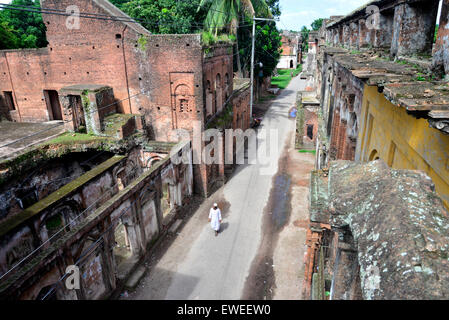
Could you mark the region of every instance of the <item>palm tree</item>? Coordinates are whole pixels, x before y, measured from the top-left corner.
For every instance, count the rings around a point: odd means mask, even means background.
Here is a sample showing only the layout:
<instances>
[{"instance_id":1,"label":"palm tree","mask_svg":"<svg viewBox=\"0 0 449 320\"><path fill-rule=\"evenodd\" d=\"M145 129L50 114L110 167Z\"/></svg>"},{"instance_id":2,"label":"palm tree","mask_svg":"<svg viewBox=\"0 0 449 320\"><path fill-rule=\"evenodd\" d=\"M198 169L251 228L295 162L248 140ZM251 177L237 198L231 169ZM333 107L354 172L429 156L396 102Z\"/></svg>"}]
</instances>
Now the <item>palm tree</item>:
<instances>
[{"instance_id":1,"label":"palm tree","mask_svg":"<svg viewBox=\"0 0 449 320\"><path fill-rule=\"evenodd\" d=\"M224 31L235 36L236 38L237 62L239 76L242 76L241 64L240 59L238 43L238 30L239 22L242 21L244 16L254 17L256 15L269 18L273 17L265 0L201 0L198 9L199 10L203 7L209 6L208 13L204 22L205 24L205 29L217 36L219 31Z\"/></svg>"}]
</instances>

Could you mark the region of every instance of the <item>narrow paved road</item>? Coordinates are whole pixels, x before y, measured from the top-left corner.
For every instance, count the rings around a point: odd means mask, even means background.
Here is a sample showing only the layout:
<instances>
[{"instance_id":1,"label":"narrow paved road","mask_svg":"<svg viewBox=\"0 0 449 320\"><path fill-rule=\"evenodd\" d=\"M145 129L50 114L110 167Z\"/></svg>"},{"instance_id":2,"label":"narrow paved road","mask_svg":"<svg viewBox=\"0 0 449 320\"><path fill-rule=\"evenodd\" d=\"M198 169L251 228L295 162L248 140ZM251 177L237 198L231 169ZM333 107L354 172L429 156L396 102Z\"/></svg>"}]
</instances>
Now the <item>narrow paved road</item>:
<instances>
[{"instance_id":1,"label":"narrow paved road","mask_svg":"<svg viewBox=\"0 0 449 320\"><path fill-rule=\"evenodd\" d=\"M304 89L304 81L297 76L272 104L264 118L261 129L275 129L278 133L277 153L274 158L274 167L269 174L261 174L261 164L241 165L227 184L205 201L191 219L187 223L163 256L147 274L140 283L135 292L130 294L129 299L212 299L216 300L227 299L233 300L242 298L246 280L250 272L252 263L259 249L263 230L262 226L263 218L273 187L273 178L277 173L281 156L287 152L285 146L289 147L295 128L295 121L288 118L288 111L293 106L297 92ZM223 208L224 217L223 230L216 238L207 221L208 210L213 202L218 202ZM264 147L269 139L259 136L259 142Z\"/></svg>"}]
</instances>

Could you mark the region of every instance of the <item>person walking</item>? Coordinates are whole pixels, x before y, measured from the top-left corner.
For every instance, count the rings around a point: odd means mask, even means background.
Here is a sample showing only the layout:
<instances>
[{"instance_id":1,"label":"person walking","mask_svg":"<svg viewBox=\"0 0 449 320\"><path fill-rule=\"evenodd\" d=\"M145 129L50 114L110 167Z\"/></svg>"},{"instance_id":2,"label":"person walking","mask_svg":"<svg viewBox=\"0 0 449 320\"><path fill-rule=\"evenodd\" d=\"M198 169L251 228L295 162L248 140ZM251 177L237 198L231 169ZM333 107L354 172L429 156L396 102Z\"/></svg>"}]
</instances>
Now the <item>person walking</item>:
<instances>
[{"instance_id":1,"label":"person walking","mask_svg":"<svg viewBox=\"0 0 449 320\"><path fill-rule=\"evenodd\" d=\"M209 217L209 221L213 230L215 231L215 236L218 236L218 233L220 229L220 224L222 221L221 211L218 207L217 203L214 203L213 208L210 209Z\"/></svg>"}]
</instances>

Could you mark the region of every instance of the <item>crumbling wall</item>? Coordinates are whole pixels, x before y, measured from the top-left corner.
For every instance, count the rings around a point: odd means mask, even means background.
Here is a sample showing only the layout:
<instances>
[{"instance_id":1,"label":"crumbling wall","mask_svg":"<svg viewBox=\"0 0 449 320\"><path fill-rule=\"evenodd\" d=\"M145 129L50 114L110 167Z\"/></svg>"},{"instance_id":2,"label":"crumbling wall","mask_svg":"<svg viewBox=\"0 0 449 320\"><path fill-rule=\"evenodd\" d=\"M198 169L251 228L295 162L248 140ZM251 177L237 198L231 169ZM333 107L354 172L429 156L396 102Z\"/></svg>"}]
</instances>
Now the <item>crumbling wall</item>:
<instances>
[{"instance_id":1,"label":"crumbling wall","mask_svg":"<svg viewBox=\"0 0 449 320\"><path fill-rule=\"evenodd\" d=\"M173 150L173 158L169 157L158 162L142 174L134 176L130 182L122 178L123 168L116 167L97 178L117 181L118 192L106 198L97 205L89 204L93 207L79 218L76 223L67 228L56 241L45 244L38 253L32 256L0 282L0 298L5 299L40 299L46 296L59 299L100 299L109 296L117 286L117 278L127 276L118 272L118 266L112 253L115 245L114 230L119 221L125 225L133 255L139 258L152 246L157 238L163 235L187 202L193 191L192 155L190 149L190 143L179 145ZM31 230L25 225L22 232L13 232L5 235L2 223L2 255L5 247L22 238L22 244L27 245L25 241L29 239L28 246L32 249L45 239L36 242L31 231L31 238L23 236ZM62 281L67 265L79 265L81 273L81 290L68 290ZM162 189L162 183L168 183L170 190L170 202L174 204L171 214L165 217L161 209L161 200L164 195ZM104 196L107 191L102 188L108 184L104 181L99 181L83 186L85 197L93 193ZM135 161L142 157L142 152L133 152L129 165L135 167ZM88 177L94 173L87 173Z\"/></svg>"},{"instance_id":2,"label":"crumbling wall","mask_svg":"<svg viewBox=\"0 0 449 320\"><path fill-rule=\"evenodd\" d=\"M447 252L449 240L448 235L449 224L448 213L435 193L435 188L431 179L422 172L390 169L382 160L363 164L348 162L336 162L331 164L329 174L329 208L331 215L330 222L333 227L342 229L348 227L355 241L360 269L361 286L364 299L403 299L407 300L420 299L447 299L449 292L448 257Z\"/></svg>"}]
</instances>

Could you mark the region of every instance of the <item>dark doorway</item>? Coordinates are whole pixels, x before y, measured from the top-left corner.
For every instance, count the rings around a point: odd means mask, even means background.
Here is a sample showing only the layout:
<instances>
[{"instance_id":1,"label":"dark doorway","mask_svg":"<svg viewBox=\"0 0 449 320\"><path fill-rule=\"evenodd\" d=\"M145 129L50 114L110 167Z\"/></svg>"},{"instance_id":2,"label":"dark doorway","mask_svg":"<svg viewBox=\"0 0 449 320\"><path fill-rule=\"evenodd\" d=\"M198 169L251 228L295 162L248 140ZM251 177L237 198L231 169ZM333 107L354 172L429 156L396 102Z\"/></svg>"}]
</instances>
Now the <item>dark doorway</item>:
<instances>
[{"instance_id":1,"label":"dark doorway","mask_svg":"<svg viewBox=\"0 0 449 320\"><path fill-rule=\"evenodd\" d=\"M307 125L307 135L312 141L313 139L313 133L314 125Z\"/></svg>"},{"instance_id":2,"label":"dark doorway","mask_svg":"<svg viewBox=\"0 0 449 320\"><path fill-rule=\"evenodd\" d=\"M292 59L290 62L290 68L293 69L294 68L294 64Z\"/></svg>"},{"instance_id":3,"label":"dark doorway","mask_svg":"<svg viewBox=\"0 0 449 320\"><path fill-rule=\"evenodd\" d=\"M73 120L74 126L75 131L82 132L86 131L86 124L84 110L82 105L81 96L73 95L69 95L68 97L70 102L70 106L72 109Z\"/></svg>"},{"instance_id":4,"label":"dark doorway","mask_svg":"<svg viewBox=\"0 0 449 320\"><path fill-rule=\"evenodd\" d=\"M9 111L16 110L13 97L12 92L8 91L4 91L3 93L5 98L6 104L8 108Z\"/></svg>"},{"instance_id":5,"label":"dark doorway","mask_svg":"<svg viewBox=\"0 0 449 320\"><path fill-rule=\"evenodd\" d=\"M57 91L53 90L44 90L44 94L47 105L47 108L49 112L49 120L63 120L62 116L62 112Z\"/></svg>"}]
</instances>

